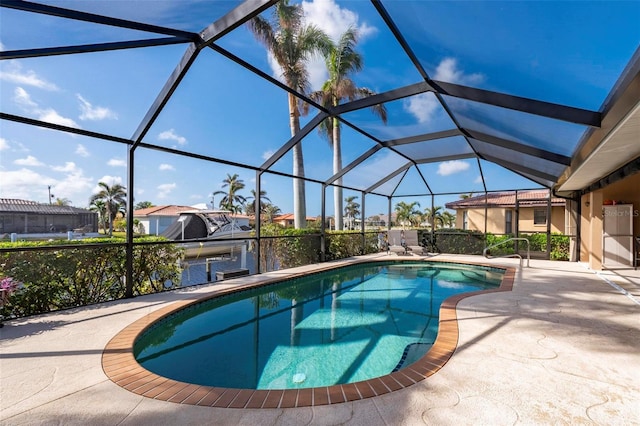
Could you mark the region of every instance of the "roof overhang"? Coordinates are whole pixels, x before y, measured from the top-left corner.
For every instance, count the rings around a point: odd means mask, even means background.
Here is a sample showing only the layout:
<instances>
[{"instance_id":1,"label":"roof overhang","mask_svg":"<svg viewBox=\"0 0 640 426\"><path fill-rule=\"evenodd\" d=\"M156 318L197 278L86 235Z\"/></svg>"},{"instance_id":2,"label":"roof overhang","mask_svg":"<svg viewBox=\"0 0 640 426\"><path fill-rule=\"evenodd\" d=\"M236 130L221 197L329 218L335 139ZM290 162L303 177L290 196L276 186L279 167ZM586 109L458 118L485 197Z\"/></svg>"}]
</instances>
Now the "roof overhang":
<instances>
[{"instance_id":1,"label":"roof overhang","mask_svg":"<svg viewBox=\"0 0 640 426\"><path fill-rule=\"evenodd\" d=\"M556 187L556 193L566 194L580 192L619 169L640 156L640 55L637 50L634 59L621 79L616 90L612 91L611 99L605 102L602 124L600 128L594 129L586 135L584 141L573 157L572 163L560 178Z\"/></svg>"}]
</instances>

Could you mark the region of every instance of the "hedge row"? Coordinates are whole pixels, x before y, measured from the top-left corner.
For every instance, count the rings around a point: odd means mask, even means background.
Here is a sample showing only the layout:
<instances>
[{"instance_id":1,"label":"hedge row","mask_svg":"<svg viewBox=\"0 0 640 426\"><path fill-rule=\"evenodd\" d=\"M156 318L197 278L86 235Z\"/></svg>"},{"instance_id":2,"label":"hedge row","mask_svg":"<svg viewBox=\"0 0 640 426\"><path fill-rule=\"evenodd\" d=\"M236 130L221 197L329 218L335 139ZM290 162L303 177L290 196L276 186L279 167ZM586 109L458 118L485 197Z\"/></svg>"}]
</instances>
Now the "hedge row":
<instances>
[{"instance_id":1,"label":"hedge row","mask_svg":"<svg viewBox=\"0 0 640 426\"><path fill-rule=\"evenodd\" d=\"M110 243L124 243L124 239L111 238L106 244L104 239L86 239L81 242L89 244L104 243L103 247L63 248L52 250L26 250L0 253L0 277L10 277L22 283L19 289L5 299L0 312L4 318L19 317L125 298L126 247ZM179 286L181 274L179 263L183 256L183 249L173 245L138 245L134 247L133 280L133 295L147 294ZM52 243L46 242L22 242L12 244L12 248L44 247ZM137 239L138 242L156 242L164 239L155 237ZM79 241L67 242L60 242L61 246Z\"/></svg>"}]
</instances>

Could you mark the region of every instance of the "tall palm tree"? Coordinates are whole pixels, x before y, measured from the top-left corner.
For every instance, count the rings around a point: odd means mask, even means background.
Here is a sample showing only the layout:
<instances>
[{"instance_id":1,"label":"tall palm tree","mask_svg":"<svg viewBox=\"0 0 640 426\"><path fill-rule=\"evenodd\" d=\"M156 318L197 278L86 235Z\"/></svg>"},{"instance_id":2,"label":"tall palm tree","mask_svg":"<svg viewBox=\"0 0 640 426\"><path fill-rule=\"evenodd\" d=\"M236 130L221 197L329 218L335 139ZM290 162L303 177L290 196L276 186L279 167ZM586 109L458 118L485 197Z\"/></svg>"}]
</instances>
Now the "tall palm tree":
<instances>
[{"instance_id":1,"label":"tall palm tree","mask_svg":"<svg viewBox=\"0 0 640 426\"><path fill-rule=\"evenodd\" d=\"M404 230L404 226L407 222L411 224L415 223L415 218L420 215L420 211L416 209L421 205L416 201L410 203L400 202L396 204L395 208L397 221L401 223Z\"/></svg>"},{"instance_id":2,"label":"tall palm tree","mask_svg":"<svg viewBox=\"0 0 640 426\"><path fill-rule=\"evenodd\" d=\"M425 213L433 230L438 228L438 223L441 228L444 224L445 219L443 217L443 206L435 206L432 208L426 208Z\"/></svg>"},{"instance_id":3,"label":"tall palm tree","mask_svg":"<svg viewBox=\"0 0 640 426\"><path fill-rule=\"evenodd\" d=\"M353 230L353 222L356 217L360 215L360 209L359 211L360 204L354 201L359 198L356 196L351 196L345 198L346 205L344 209L344 212L347 218L349 223L348 228Z\"/></svg>"},{"instance_id":4,"label":"tall palm tree","mask_svg":"<svg viewBox=\"0 0 640 426\"><path fill-rule=\"evenodd\" d=\"M98 185L101 189L90 198L89 205L93 204L97 201L104 201L106 209L106 214L109 224L109 236L111 237L113 233L113 223L117 214L121 211L126 208L126 196L127 198L126 188L120 184L114 184L111 186L103 182L99 182Z\"/></svg>"},{"instance_id":5,"label":"tall palm tree","mask_svg":"<svg viewBox=\"0 0 640 426\"><path fill-rule=\"evenodd\" d=\"M313 25L305 25L302 5L290 5L288 0L282 0L273 7L273 16L271 21L259 16L248 22L248 26L255 36L271 53L282 70L282 77L287 86L301 93L307 93L309 89L309 76L306 67L306 63L309 58L321 50L327 50L330 42L325 33ZM295 228L304 228L306 224L306 208L304 172L304 162L301 141L293 147L293 175L297 177L293 179L294 223ZM292 137L299 132L302 102L291 93L288 93L289 117L289 124Z\"/></svg>"},{"instance_id":6,"label":"tall palm tree","mask_svg":"<svg viewBox=\"0 0 640 426\"><path fill-rule=\"evenodd\" d=\"M245 209L246 215L251 215L256 214L257 195L255 189L251 189L251 196L247 197L247 203ZM260 190L259 196L261 207L261 213L263 212L268 203L272 202L266 195L266 190Z\"/></svg>"},{"instance_id":7,"label":"tall palm tree","mask_svg":"<svg viewBox=\"0 0 640 426\"><path fill-rule=\"evenodd\" d=\"M234 175L227 174L227 178L223 180L222 188L227 188L227 190L220 190L213 193L214 196L220 194L224 195L219 204L219 207L230 211L233 213L238 213L242 211L242 206L246 202L246 198L237 193L245 187L244 181L240 179L238 174L232 174Z\"/></svg>"},{"instance_id":8,"label":"tall palm tree","mask_svg":"<svg viewBox=\"0 0 640 426\"><path fill-rule=\"evenodd\" d=\"M363 58L355 49L358 39L357 29L349 28L340 38L337 43L332 43L329 50L324 56L329 78L323 85L321 90L311 93L310 97L327 108L335 107L346 100L351 101L370 96L376 93L365 87L357 87L351 76L363 68ZM329 117L319 126L319 132L328 139L333 151L333 173L336 174L342 170L341 136L340 128L341 124L337 117ZM340 177L334 187L334 210L337 229L340 230L342 226L342 180ZM378 104L371 107L372 112L378 116L386 125L387 119L387 113L384 104Z\"/></svg>"}]
</instances>

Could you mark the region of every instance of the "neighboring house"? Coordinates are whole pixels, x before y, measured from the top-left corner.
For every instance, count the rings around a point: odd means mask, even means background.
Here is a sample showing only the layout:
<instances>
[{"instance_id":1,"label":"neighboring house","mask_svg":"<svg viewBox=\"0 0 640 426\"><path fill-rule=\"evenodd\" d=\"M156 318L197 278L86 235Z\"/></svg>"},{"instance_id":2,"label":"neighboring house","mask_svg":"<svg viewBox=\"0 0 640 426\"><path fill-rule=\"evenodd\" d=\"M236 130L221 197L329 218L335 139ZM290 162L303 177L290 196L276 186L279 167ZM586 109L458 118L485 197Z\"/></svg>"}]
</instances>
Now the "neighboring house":
<instances>
[{"instance_id":1,"label":"neighboring house","mask_svg":"<svg viewBox=\"0 0 640 426\"><path fill-rule=\"evenodd\" d=\"M288 214L278 215L280 216L275 216L273 222L274 223L278 224L284 227L293 227L294 225L294 214L292 213L286 213ZM315 222L319 219L315 217L307 217L306 220L308 222Z\"/></svg>"},{"instance_id":2,"label":"neighboring house","mask_svg":"<svg viewBox=\"0 0 640 426\"><path fill-rule=\"evenodd\" d=\"M489 193L471 197L444 204L447 209L452 209L456 211L456 228L485 232L485 213L486 215L486 232L494 234L505 234L546 232L548 217L548 190L543 190L532 191L518 191L516 200L516 191ZM551 197L551 232L562 233L568 233L565 229L565 198Z\"/></svg>"},{"instance_id":3,"label":"neighboring house","mask_svg":"<svg viewBox=\"0 0 640 426\"><path fill-rule=\"evenodd\" d=\"M168 227L178 219L180 212L187 211L191 211L196 210L191 206L165 205L163 206L157 206L136 210L134 212L134 218L139 220L139 228L142 233L150 235L159 235Z\"/></svg>"},{"instance_id":4,"label":"neighboring house","mask_svg":"<svg viewBox=\"0 0 640 426\"><path fill-rule=\"evenodd\" d=\"M151 207L134 211L134 219L138 219L139 223L138 227L141 233L152 235L159 235L177 220L182 212L192 212L200 210L207 211L207 209L200 209L193 206L167 205ZM249 226L249 216L237 214L239 215L229 215L234 218L240 226Z\"/></svg>"},{"instance_id":5,"label":"neighboring house","mask_svg":"<svg viewBox=\"0 0 640 426\"><path fill-rule=\"evenodd\" d=\"M0 234L11 233L23 234L65 232L84 227L83 232L98 232L98 214L88 210L74 207L48 204L42 204L32 201L0 198Z\"/></svg>"}]
</instances>

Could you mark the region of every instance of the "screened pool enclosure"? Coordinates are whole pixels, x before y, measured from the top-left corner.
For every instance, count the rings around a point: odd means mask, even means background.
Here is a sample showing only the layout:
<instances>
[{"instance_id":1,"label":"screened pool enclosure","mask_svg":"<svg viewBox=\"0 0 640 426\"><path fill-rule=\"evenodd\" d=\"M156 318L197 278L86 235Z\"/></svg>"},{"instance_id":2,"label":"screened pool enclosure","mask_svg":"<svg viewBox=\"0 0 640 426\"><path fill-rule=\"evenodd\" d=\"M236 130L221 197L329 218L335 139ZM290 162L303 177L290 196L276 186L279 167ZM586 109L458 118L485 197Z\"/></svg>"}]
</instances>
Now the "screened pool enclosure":
<instances>
[{"instance_id":1,"label":"screened pool enclosure","mask_svg":"<svg viewBox=\"0 0 640 426\"><path fill-rule=\"evenodd\" d=\"M189 205L204 201L217 208L219 183L236 173L245 182L245 197L255 203L255 212L268 202L294 214L297 227L305 227L308 218L315 219L315 232L294 238L315 240L315 261L325 261L335 217L343 213L345 198L357 199L361 220L355 222L354 244L365 246L377 236L368 231L364 218L386 214L383 228L388 228L397 202L415 202L431 211L466 194L483 195L501 191L548 189L549 211L552 197L563 197L571 207L569 236L575 237L582 188L561 188L577 166L591 137L603 128L603 118L639 71L639 2L540 2L334 1L291 2L304 14L303 25L316 24L334 43L349 27L359 34L354 49L362 55L363 68L344 77L365 90L329 103L316 94L330 77L320 51L299 60L309 84L285 77L287 71L256 34L256 16L278 29L274 17L277 1L53 1L33 2L1 0L1 88L2 152L0 198L21 198L28 187L31 199L45 200L47 184L70 198L86 192L87 201L100 176L119 176L130 197L125 211L127 236L123 243L109 246L123 249L125 296L132 297L135 259L141 246L171 244L134 241L134 204L150 198L157 204ZM257 214L251 245L257 260L272 237L262 234L263 219ZM321 134L326 125L339 129L339 145L327 143L334 136ZM45 248L0 249L5 253L55 250L56 246ZM103 251L104 244L64 246ZM273 32L271 41L287 38L287 32ZM258 259L251 272L260 273L265 267ZM638 156L633 151L616 168ZM432 242L434 223L425 224ZM550 238L550 225L539 230ZM603 177L594 175L584 188ZM302 39L291 36L293 46Z\"/></svg>"}]
</instances>

